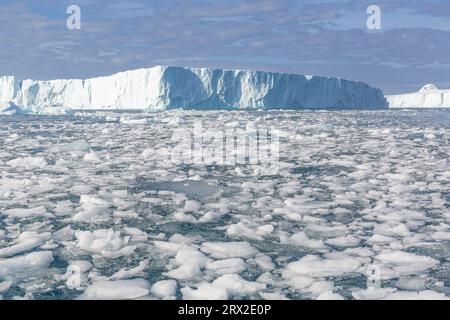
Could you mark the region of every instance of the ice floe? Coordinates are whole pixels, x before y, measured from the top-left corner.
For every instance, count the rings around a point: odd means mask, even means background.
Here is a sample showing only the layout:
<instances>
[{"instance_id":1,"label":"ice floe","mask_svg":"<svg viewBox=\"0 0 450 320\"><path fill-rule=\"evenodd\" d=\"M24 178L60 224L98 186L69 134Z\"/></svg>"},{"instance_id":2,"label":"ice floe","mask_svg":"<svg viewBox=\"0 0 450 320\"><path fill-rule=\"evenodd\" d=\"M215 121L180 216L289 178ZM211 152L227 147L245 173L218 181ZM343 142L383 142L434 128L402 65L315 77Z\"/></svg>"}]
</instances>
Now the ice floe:
<instances>
[{"instance_id":1,"label":"ice floe","mask_svg":"<svg viewBox=\"0 0 450 320\"><path fill-rule=\"evenodd\" d=\"M21 116L0 117L0 293L3 299L109 299L413 299L444 298L449 296L448 281L450 222L448 186L450 182L448 113L438 110L355 112L280 111L260 112L210 111L200 112L172 110L158 113L81 112L73 115L44 118ZM197 119L203 119L203 131L239 127L253 131L262 126L274 127L280 140L280 158L275 171L248 164L231 165L179 164L171 161L172 134L178 128L188 133Z\"/></svg>"}]
</instances>

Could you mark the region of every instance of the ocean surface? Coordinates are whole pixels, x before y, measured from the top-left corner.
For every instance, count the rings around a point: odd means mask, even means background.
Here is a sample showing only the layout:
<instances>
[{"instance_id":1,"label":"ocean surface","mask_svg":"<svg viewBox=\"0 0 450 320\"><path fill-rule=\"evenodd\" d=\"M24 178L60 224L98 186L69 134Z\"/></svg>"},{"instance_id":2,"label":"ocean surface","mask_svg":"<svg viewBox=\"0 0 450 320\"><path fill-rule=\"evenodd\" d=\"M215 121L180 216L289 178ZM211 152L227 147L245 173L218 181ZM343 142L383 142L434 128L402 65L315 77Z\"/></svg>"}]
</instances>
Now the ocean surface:
<instances>
[{"instance_id":1,"label":"ocean surface","mask_svg":"<svg viewBox=\"0 0 450 320\"><path fill-rule=\"evenodd\" d=\"M421 299L450 297L450 169L449 164L450 110L332 111L276 111L264 112L206 111L173 111L154 113L79 112L69 116L0 116L0 296L4 299L366 299ZM227 138L230 131L237 136L232 140ZM229 145L234 150L228 158Z\"/></svg>"}]
</instances>

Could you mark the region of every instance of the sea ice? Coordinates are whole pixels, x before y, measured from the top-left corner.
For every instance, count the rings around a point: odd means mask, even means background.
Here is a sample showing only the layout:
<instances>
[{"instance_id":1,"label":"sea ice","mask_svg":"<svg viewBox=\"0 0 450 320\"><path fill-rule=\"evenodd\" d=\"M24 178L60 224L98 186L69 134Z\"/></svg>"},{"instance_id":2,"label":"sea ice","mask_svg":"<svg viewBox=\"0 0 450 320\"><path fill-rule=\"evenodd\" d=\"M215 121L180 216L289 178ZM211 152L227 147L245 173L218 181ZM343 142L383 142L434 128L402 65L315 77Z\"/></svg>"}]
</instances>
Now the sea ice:
<instances>
[{"instance_id":1,"label":"sea ice","mask_svg":"<svg viewBox=\"0 0 450 320\"><path fill-rule=\"evenodd\" d=\"M146 280L142 279L134 279L130 280L104 281L95 282L85 289L85 291L77 298L80 300L127 300L136 299L148 295L150 288L149 284Z\"/></svg>"},{"instance_id":2,"label":"sea ice","mask_svg":"<svg viewBox=\"0 0 450 320\"><path fill-rule=\"evenodd\" d=\"M204 242L201 247L201 251L205 252L215 259L240 258L248 258L257 255L257 250L255 249L246 242Z\"/></svg>"},{"instance_id":3,"label":"sea ice","mask_svg":"<svg viewBox=\"0 0 450 320\"><path fill-rule=\"evenodd\" d=\"M356 258L348 256L344 258L338 259L323 259L317 256L313 255L308 255L295 262L291 263L286 266L286 270L288 270L298 275L306 276L311 277L335 277L344 275L345 273L349 273L356 272L361 266L361 261Z\"/></svg>"},{"instance_id":4,"label":"sea ice","mask_svg":"<svg viewBox=\"0 0 450 320\"><path fill-rule=\"evenodd\" d=\"M75 235L78 241L77 243L78 247L88 252L99 254L106 258L112 258L112 259L123 256L130 256L134 251L136 247L129 245L130 236L122 237L120 232L109 229L99 229L92 232L88 231L76 231Z\"/></svg>"}]
</instances>

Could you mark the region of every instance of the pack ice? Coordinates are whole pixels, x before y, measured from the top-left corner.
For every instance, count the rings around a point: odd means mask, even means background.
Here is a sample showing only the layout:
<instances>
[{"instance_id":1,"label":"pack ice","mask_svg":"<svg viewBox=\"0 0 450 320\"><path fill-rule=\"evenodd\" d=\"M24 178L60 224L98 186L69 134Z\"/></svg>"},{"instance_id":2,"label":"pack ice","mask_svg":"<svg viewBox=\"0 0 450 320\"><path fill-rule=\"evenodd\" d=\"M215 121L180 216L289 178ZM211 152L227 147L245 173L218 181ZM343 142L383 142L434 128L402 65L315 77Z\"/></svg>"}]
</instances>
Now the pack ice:
<instances>
[{"instance_id":1,"label":"pack ice","mask_svg":"<svg viewBox=\"0 0 450 320\"><path fill-rule=\"evenodd\" d=\"M292 109L336 108L379 109L387 108L387 102L381 90L371 87L364 83L335 78L254 71L239 71L199 68L190 68L159 66L156 67L123 72L109 76L82 80L77 79L67 80L38 81L32 80L19 81L12 77L0 77L0 101L11 101L20 106L26 111L37 112L50 109L129 109L162 110L177 108L192 109Z\"/></svg>"},{"instance_id":2,"label":"pack ice","mask_svg":"<svg viewBox=\"0 0 450 320\"><path fill-rule=\"evenodd\" d=\"M450 90L442 90L438 89L435 85L431 84L427 84L417 92L397 95L391 95L386 97L389 103L390 108L450 108Z\"/></svg>"}]
</instances>

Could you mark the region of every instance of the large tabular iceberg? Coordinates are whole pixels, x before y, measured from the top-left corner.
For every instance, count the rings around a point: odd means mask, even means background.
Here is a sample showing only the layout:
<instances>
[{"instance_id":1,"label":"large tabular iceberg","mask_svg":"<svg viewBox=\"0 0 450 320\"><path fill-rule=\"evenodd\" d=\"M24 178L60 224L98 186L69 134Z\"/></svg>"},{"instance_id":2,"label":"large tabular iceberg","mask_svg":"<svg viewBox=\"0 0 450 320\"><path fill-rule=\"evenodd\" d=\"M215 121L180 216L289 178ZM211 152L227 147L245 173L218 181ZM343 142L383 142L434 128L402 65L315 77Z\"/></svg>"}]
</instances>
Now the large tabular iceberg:
<instances>
[{"instance_id":1,"label":"large tabular iceberg","mask_svg":"<svg viewBox=\"0 0 450 320\"><path fill-rule=\"evenodd\" d=\"M387 108L387 102L380 90L363 83L334 78L253 71L238 71L198 68L190 68L157 66L153 68L141 69L119 73L109 76L84 80L18 81L13 77L0 77L0 101L11 101L27 110L46 107L57 107L75 109L130 109L163 110L176 108L193 109L283 109L324 108L378 109Z\"/></svg>"},{"instance_id":2,"label":"large tabular iceberg","mask_svg":"<svg viewBox=\"0 0 450 320\"><path fill-rule=\"evenodd\" d=\"M435 85L431 84L427 84L421 89L418 92L405 94L387 96L389 103L390 108L450 108L450 90L442 90L438 89Z\"/></svg>"}]
</instances>

